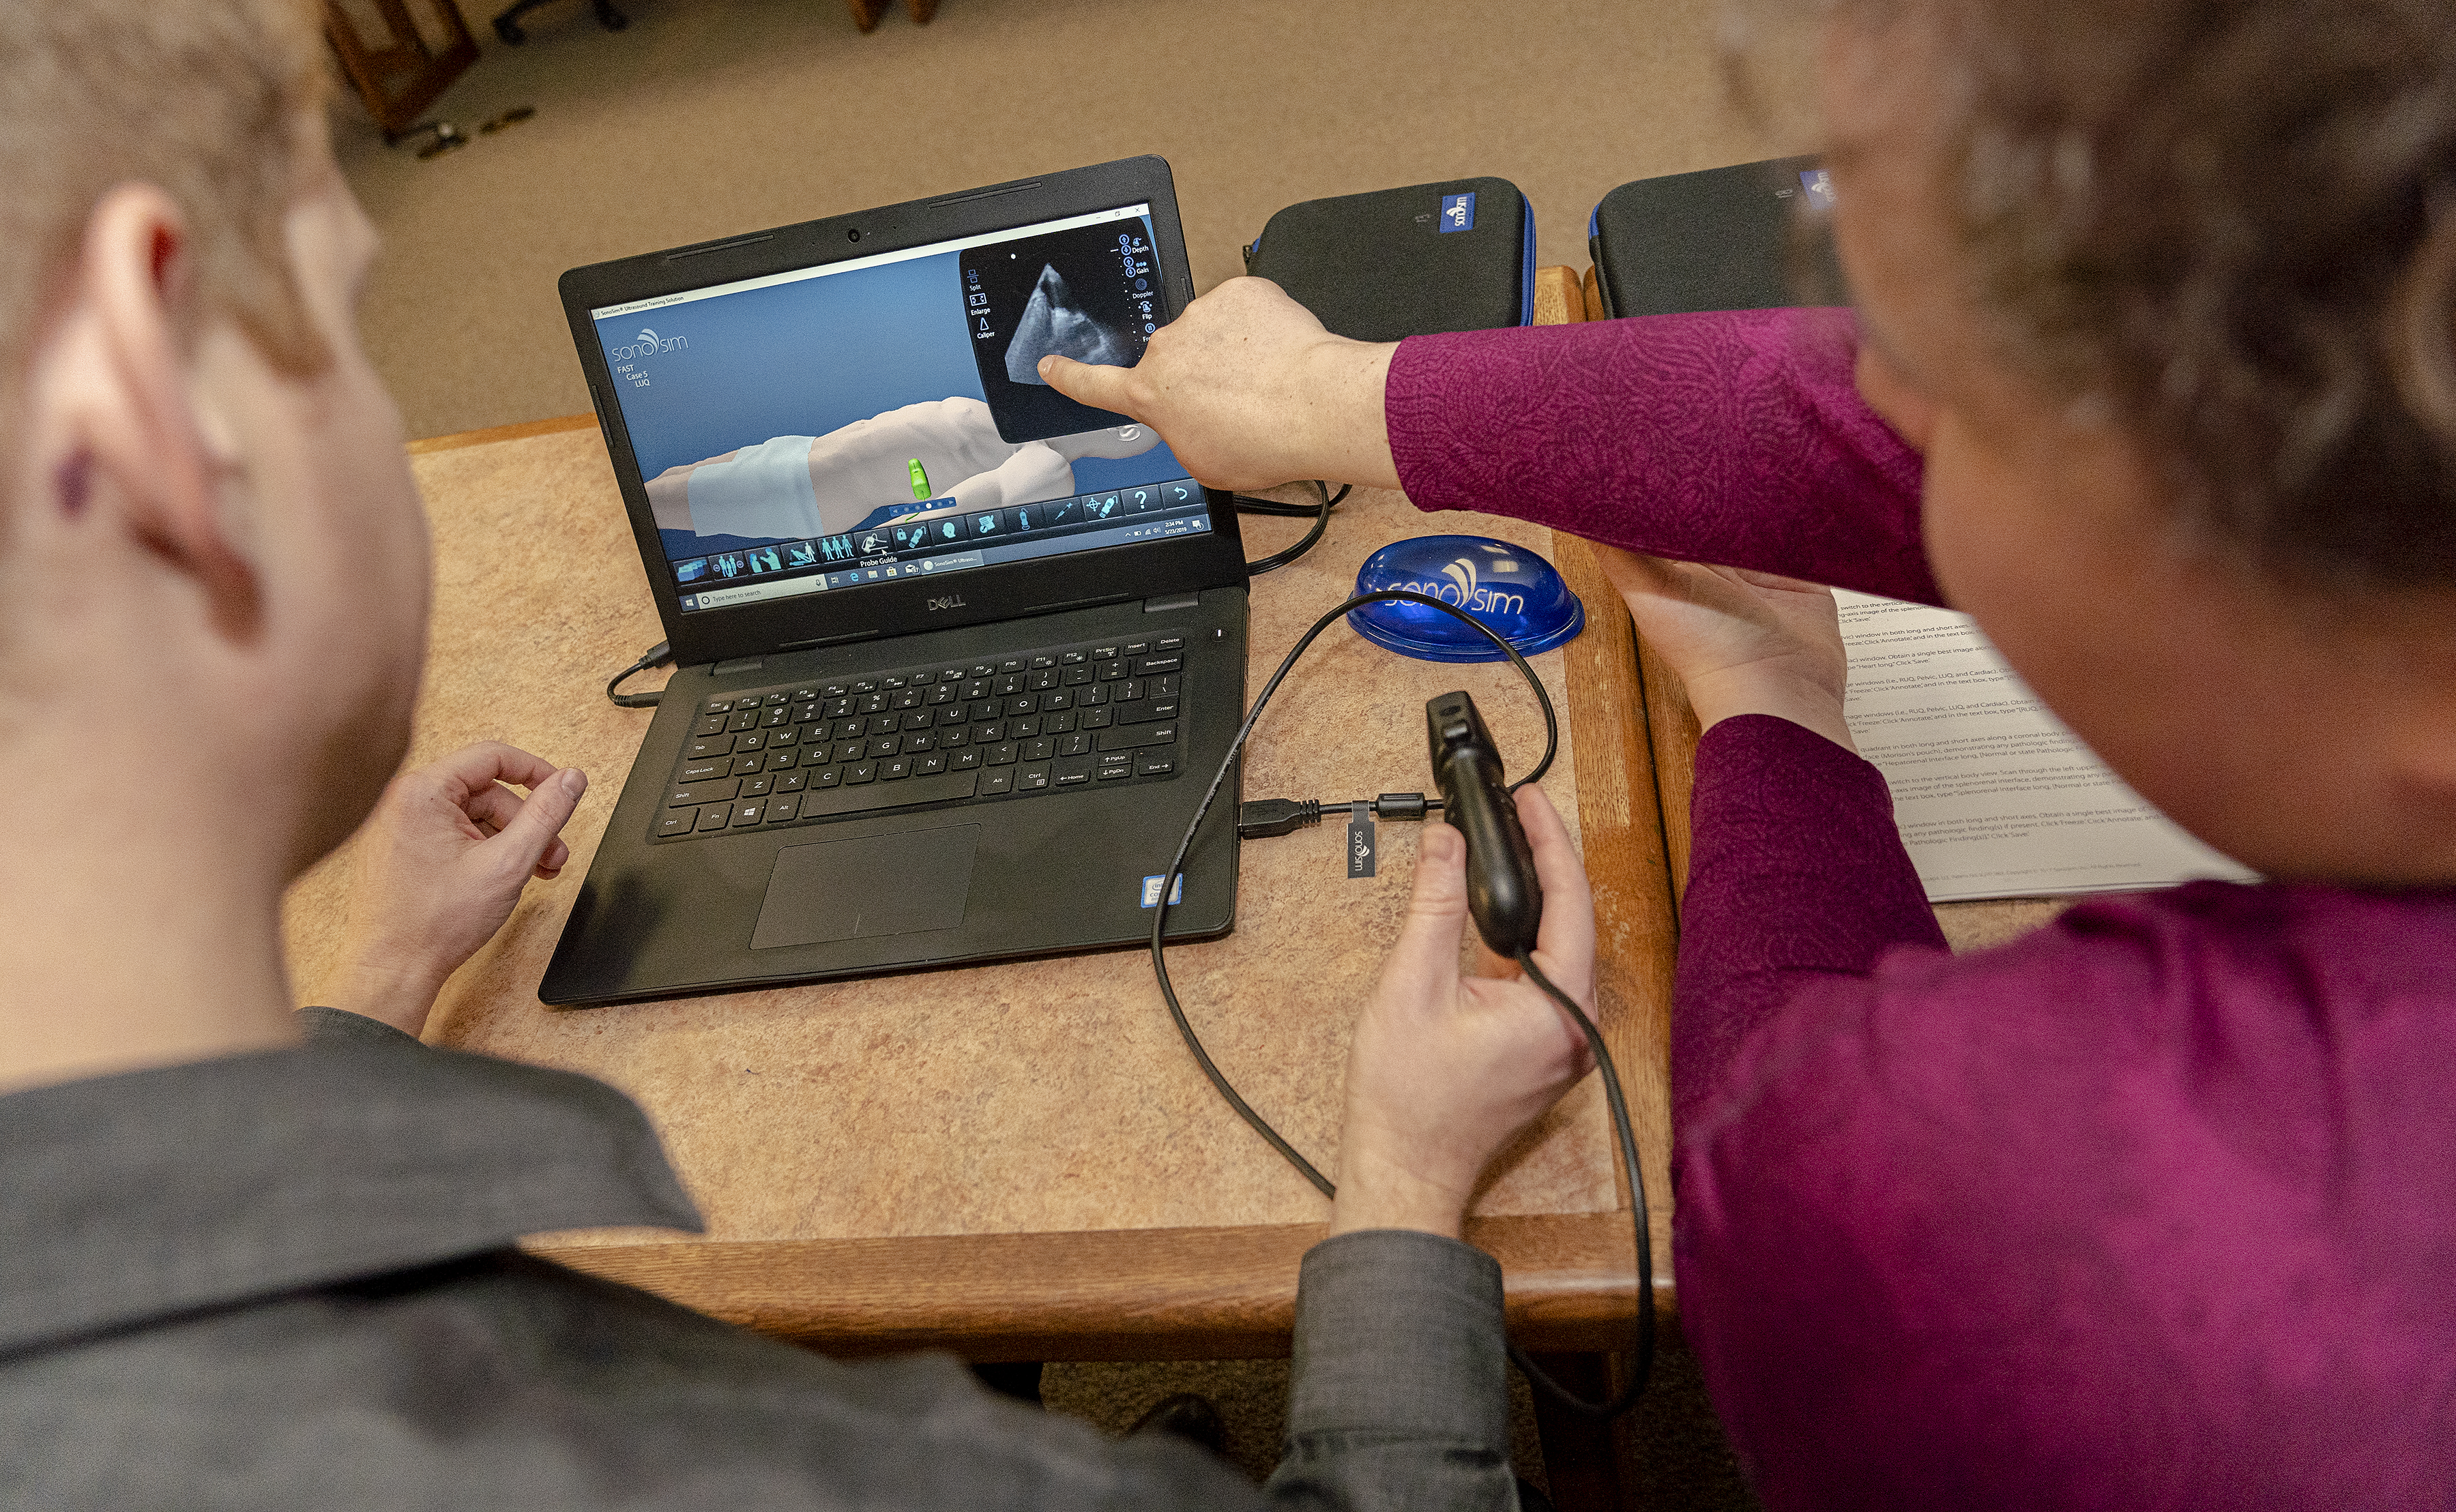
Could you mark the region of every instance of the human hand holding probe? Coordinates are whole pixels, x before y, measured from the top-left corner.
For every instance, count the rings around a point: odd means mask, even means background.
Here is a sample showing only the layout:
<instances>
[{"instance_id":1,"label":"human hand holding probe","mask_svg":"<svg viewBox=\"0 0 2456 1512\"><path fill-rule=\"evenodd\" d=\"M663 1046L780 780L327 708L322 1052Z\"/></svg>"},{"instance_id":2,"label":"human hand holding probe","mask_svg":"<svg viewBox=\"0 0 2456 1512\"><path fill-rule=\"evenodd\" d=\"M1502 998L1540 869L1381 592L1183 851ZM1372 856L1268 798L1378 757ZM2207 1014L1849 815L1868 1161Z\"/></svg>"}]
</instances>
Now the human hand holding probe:
<instances>
[{"instance_id":1,"label":"human hand holding probe","mask_svg":"<svg viewBox=\"0 0 2456 1512\"><path fill-rule=\"evenodd\" d=\"M1444 793L1444 820L1422 829L1408 916L1356 1029L1351 1050L1332 1231L1405 1227L1457 1237L1470 1200L1493 1159L1592 1068L1587 1041L1569 1014L1484 937L1497 928L1512 951L1525 946L1544 975L1592 1013L1595 937L1592 898L1582 864L1562 822L1539 787L1528 786L1510 802L1486 738L1478 745L1453 744L1435 768ZM1461 694L1434 700L1427 710L1437 755L1443 750L1443 710L1483 734L1471 702ZM1462 976L1460 950L1471 915L1481 935L1474 971ZM1470 876L1470 838L1478 853Z\"/></svg>"}]
</instances>

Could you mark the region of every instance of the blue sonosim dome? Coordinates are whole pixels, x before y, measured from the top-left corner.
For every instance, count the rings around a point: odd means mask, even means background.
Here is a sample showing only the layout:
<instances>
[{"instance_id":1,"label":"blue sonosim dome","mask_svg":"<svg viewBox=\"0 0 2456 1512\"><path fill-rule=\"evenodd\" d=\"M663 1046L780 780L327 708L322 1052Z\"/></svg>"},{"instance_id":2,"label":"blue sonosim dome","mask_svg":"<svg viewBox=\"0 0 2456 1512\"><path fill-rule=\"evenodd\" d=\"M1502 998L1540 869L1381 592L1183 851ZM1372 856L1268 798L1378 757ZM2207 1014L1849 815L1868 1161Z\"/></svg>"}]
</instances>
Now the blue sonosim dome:
<instances>
[{"instance_id":1,"label":"blue sonosim dome","mask_svg":"<svg viewBox=\"0 0 2456 1512\"><path fill-rule=\"evenodd\" d=\"M1461 607L1505 638L1523 656L1530 656L1566 643L1583 630L1584 606L1551 564L1528 549L1491 537L1441 535L1397 541L1374 553L1361 564L1357 581L1357 593L1395 589L1415 591ZM1451 616L1416 603L1384 602L1351 610L1347 618L1356 631L1376 644L1412 658L1451 664L1504 660L1499 647Z\"/></svg>"}]
</instances>

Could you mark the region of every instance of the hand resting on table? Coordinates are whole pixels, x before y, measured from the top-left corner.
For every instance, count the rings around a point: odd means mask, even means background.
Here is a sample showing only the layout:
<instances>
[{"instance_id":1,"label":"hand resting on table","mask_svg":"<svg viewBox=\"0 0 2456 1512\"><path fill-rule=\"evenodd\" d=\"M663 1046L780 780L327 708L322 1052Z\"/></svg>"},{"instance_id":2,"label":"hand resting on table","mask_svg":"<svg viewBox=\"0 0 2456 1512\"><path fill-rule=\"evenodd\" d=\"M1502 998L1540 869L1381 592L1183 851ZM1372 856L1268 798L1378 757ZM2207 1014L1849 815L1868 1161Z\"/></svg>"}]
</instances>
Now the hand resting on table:
<instances>
[{"instance_id":1,"label":"hand resting on table","mask_svg":"<svg viewBox=\"0 0 2456 1512\"><path fill-rule=\"evenodd\" d=\"M443 981L500 930L530 878L552 879L570 857L560 833L587 787L586 776L503 744L487 741L395 777L358 835L342 949L320 1000L419 1034ZM528 787L525 799L511 791L506 783Z\"/></svg>"}]
</instances>

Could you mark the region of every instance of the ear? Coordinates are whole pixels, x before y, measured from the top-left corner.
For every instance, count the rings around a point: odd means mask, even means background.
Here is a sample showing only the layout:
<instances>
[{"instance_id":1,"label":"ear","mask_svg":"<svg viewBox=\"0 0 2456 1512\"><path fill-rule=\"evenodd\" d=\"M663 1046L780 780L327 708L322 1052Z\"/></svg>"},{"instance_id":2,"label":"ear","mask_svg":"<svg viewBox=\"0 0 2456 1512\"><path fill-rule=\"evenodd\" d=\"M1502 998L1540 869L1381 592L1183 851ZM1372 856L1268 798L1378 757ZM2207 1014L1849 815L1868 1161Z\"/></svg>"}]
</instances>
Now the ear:
<instances>
[{"instance_id":1,"label":"ear","mask_svg":"<svg viewBox=\"0 0 2456 1512\"><path fill-rule=\"evenodd\" d=\"M194 340L199 323L194 252L182 214L167 194L152 185L130 184L106 193L89 219L75 269L72 318L63 325L87 336L72 358L83 369L73 386L75 443L90 453L87 479L109 489L143 544L191 576L206 595L215 622L230 633L250 635L260 614L260 591L255 567L232 540L220 484L238 463L229 442L217 443L209 417L198 414Z\"/></svg>"}]
</instances>

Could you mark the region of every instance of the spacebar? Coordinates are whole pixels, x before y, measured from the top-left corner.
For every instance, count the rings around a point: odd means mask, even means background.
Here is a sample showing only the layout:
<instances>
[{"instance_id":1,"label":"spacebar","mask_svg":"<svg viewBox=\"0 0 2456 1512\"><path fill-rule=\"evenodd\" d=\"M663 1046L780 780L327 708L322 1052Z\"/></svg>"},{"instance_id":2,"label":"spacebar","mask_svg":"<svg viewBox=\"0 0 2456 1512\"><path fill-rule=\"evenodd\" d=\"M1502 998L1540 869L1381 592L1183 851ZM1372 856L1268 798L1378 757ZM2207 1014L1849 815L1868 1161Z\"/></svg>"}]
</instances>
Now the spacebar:
<instances>
[{"instance_id":1,"label":"spacebar","mask_svg":"<svg viewBox=\"0 0 2456 1512\"><path fill-rule=\"evenodd\" d=\"M978 771L967 771L806 792L798 815L803 819L972 798L975 793Z\"/></svg>"}]
</instances>

